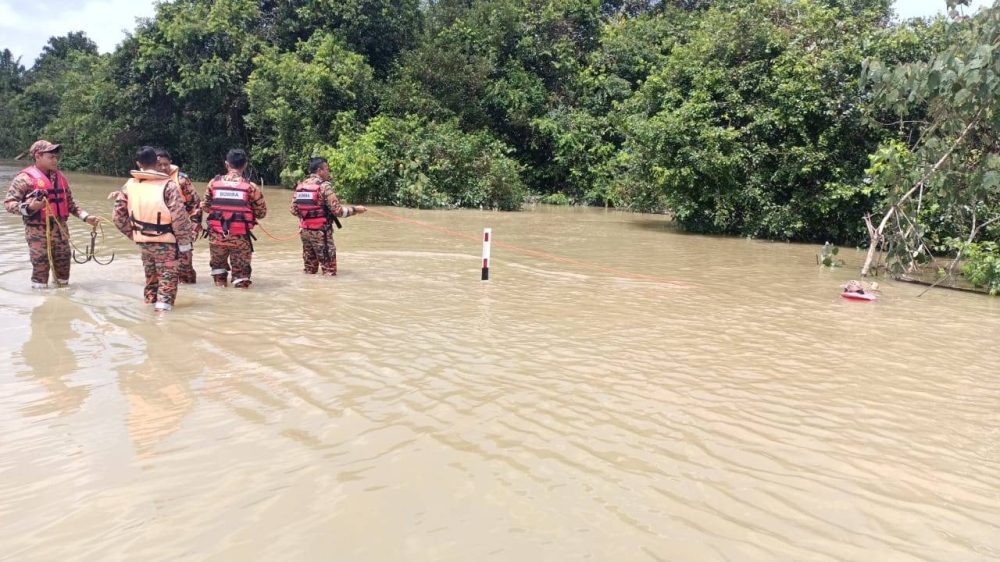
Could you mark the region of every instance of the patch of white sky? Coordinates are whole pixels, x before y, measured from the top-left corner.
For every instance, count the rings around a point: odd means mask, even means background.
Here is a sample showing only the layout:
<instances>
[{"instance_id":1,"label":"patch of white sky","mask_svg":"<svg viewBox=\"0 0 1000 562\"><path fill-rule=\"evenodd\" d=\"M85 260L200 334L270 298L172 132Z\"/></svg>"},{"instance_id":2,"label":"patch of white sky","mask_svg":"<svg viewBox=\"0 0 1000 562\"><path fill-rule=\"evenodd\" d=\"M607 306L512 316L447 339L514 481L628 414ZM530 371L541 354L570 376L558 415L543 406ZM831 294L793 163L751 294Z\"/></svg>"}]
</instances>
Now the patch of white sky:
<instances>
[{"instance_id":1,"label":"patch of white sky","mask_svg":"<svg viewBox=\"0 0 1000 562\"><path fill-rule=\"evenodd\" d=\"M894 9L899 18L904 19L916 17L929 17L946 12L947 8L946 0L896 0L894 3ZM973 0L968 7L962 8L963 13L968 14L974 13L979 8L985 6L994 0Z\"/></svg>"},{"instance_id":2,"label":"patch of white sky","mask_svg":"<svg viewBox=\"0 0 1000 562\"><path fill-rule=\"evenodd\" d=\"M75 31L82 31L97 44L99 50L104 53L113 51L137 25L137 18L148 18L155 15L155 1L149 0L0 0L0 50L10 49L15 59L19 57L23 66L31 67L50 37L62 36Z\"/></svg>"},{"instance_id":3,"label":"patch of white sky","mask_svg":"<svg viewBox=\"0 0 1000 562\"><path fill-rule=\"evenodd\" d=\"M36 0L0 0L0 50L7 48L26 67L31 67L50 37L64 35L74 31L82 31L97 44L100 51L106 53L114 50L136 26L137 18L148 18L154 16L156 0L52 0L40 2ZM928 17L945 12L946 0L895 0L894 9L899 18ZM968 13L995 0L973 0L971 6L963 11Z\"/></svg>"}]
</instances>

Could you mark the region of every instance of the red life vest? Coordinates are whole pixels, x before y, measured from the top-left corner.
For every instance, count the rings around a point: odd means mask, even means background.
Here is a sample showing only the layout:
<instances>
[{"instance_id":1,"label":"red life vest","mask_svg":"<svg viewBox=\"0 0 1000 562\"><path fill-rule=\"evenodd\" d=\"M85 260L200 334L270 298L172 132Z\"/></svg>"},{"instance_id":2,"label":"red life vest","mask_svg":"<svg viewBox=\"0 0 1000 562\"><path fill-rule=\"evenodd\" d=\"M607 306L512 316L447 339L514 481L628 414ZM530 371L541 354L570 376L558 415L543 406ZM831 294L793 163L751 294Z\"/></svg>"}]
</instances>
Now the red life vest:
<instances>
[{"instance_id":1,"label":"red life vest","mask_svg":"<svg viewBox=\"0 0 1000 562\"><path fill-rule=\"evenodd\" d=\"M208 217L209 231L226 235L247 235L257 223L250 205L249 192L251 185L246 179L242 178L237 181L224 180L221 176L216 176L209 184L209 190L211 201Z\"/></svg>"},{"instance_id":2,"label":"red life vest","mask_svg":"<svg viewBox=\"0 0 1000 562\"><path fill-rule=\"evenodd\" d=\"M35 166L30 166L18 173L26 173L32 180L34 188L45 191L48 202L54 214L58 219L65 220L69 217L68 196L68 181L57 169L56 173L57 179L55 187L49 177ZM29 219L28 224L33 225L43 225L48 216L48 209L44 205L39 212L37 219Z\"/></svg>"},{"instance_id":3,"label":"red life vest","mask_svg":"<svg viewBox=\"0 0 1000 562\"><path fill-rule=\"evenodd\" d=\"M307 230L323 230L329 227L329 219L327 210L321 199L320 191L322 183L317 179L308 178L295 187L294 200L299 217L300 228Z\"/></svg>"}]
</instances>

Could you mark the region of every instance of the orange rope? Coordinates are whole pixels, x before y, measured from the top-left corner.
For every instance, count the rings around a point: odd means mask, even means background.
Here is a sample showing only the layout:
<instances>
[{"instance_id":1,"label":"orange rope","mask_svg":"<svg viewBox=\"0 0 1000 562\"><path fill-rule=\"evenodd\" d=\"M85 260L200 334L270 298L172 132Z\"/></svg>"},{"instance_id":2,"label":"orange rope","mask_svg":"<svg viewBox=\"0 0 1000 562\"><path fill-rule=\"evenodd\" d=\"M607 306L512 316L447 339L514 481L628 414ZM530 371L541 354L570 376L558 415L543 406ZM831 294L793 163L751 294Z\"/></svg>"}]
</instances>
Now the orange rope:
<instances>
[{"instance_id":1,"label":"orange rope","mask_svg":"<svg viewBox=\"0 0 1000 562\"><path fill-rule=\"evenodd\" d=\"M528 255L565 263L626 277L668 285L677 288L692 288L688 285L648 275L637 274L622 270L601 266L516 246L492 241L492 245ZM412 224L476 242L482 242L481 238L445 228L402 217L370 208L367 208L369 212L402 222Z\"/></svg>"},{"instance_id":2,"label":"orange rope","mask_svg":"<svg viewBox=\"0 0 1000 562\"><path fill-rule=\"evenodd\" d=\"M273 235L259 222L257 224L265 234L270 238L276 241L281 242L286 242L299 239L300 237L299 231L293 236L286 238L280 238Z\"/></svg>"}]
</instances>

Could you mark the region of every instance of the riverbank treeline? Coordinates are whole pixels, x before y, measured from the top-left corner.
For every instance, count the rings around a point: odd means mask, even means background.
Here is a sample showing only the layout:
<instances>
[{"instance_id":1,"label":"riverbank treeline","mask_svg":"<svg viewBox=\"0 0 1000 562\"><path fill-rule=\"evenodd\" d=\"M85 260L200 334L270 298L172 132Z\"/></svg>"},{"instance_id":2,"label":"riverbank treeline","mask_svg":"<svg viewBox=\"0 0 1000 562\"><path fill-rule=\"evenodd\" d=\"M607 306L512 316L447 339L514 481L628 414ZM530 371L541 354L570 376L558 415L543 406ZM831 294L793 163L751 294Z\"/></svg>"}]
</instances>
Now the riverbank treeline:
<instances>
[{"instance_id":1,"label":"riverbank treeline","mask_svg":"<svg viewBox=\"0 0 1000 562\"><path fill-rule=\"evenodd\" d=\"M427 207L461 206L518 209L526 196L642 210L669 210L685 230L789 240L859 242L867 236L861 216L885 208L892 189L873 177L871 156L888 146L916 147L929 123L920 99L887 100L861 81L865 60L879 60L888 68L927 60L947 48L963 19L895 21L888 0L181 0L163 3L112 53L102 55L82 32L52 39L30 70L5 52L0 59L0 157L16 155L41 136L64 144L64 167L118 175L128 170L137 144L165 146L194 178L214 176L228 147L247 147L256 171L267 183L294 184L310 155L327 156L340 194L351 201ZM905 119L897 105L909 103Z\"/></svg>"}]
</instances>

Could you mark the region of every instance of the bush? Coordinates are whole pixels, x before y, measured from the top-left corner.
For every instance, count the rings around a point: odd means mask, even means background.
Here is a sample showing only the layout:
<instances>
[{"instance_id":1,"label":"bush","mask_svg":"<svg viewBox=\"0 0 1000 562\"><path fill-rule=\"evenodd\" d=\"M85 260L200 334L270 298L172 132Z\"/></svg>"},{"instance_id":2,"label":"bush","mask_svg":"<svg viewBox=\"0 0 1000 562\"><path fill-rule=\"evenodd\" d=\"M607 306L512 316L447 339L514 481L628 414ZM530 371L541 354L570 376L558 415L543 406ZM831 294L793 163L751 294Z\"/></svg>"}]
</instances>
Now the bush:
<instances>
[{"instance_id":1,"label":"bush","mask_svg":"<svg viewBox=\"0 0 1000 562\"><path fill-rule=\"evenodd\" d=\"M970 243L964 252L965 262L961 270L968 280L976 287L986 288L991 296L1000 295L1000 249L995 242Z\"/></svg>"},{"instance_id":2,"label":"bush","mask_svg":"<svg viewBox=\"0 0 1000 562\"><path fill-rule=\"evenodd\" d=\"M542 198L541 202L545 204L564 206L570 205L571 201L568 196L562 193L553 193Z\"/></svg>"},{"instance_id":3,"label":"bush","mask_svg":"<svg viewBox=\"0 0 1000 562\"><path fill-rule=\"evenodd\" d=\"M518 164L508 156L506 147L486 132L464 133L455 122L438 123L411 116L402 119L381 116L371 121L363 133L345 136L336 147L321 147L319 152L329 160L332 180L342 198L359 202L387 204L421 208L476 207L516 210L520 208L526 193Z\"/></svg>"}]
</instances>

